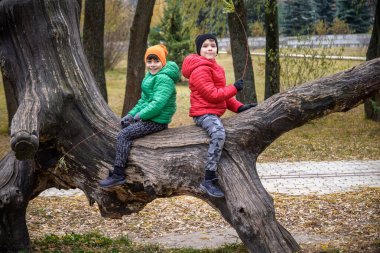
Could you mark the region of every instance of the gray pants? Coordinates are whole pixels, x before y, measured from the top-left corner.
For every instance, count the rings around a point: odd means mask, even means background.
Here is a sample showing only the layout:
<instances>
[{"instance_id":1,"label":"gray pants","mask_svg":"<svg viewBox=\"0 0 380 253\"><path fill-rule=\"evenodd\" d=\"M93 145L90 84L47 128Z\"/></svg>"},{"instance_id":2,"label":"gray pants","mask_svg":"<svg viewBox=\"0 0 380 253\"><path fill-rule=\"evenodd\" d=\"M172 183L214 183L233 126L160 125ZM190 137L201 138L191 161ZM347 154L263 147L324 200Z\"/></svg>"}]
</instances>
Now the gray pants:
<instances>
[{"instance_id":1,"label":"gray pants","mask_svg":"<svg viewBox=\"0 0 380 253\"><path fill-rule=\"evenodd\" d=\"M216 171L217 169L217 165L220 159L222 152L226 136L225 134L225 130L220 118L216 115L210 114L205 114L205 115L194 117L193 119L196 124L206 130L211 139L208 150L207 162L206 163L205 170Z\"/></svg>"},{"instance_id":2,"label":"gray pants","mask_svg":"<svg viewBox=\"0 0 380 253\"><path fill-rule=\"evenodd\" d=\"M120 131L117 137L116 146L116 155L114 163L114 166L125 167L128 159L128 154L131 148L132 142L134 139L142 137L146 135L154 133L168 128L168 124L161 124L151 121L139 121L132 124L125 128Z\"/></svg>"}]
</instances>

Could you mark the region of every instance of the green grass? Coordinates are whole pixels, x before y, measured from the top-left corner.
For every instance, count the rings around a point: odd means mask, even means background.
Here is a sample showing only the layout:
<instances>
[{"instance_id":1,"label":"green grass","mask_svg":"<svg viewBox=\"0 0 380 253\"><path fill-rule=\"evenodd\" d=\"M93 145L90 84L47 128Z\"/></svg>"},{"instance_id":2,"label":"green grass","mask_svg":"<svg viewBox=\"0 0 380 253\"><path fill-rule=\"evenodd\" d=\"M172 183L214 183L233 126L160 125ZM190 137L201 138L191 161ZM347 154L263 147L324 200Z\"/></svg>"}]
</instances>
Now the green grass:
<instances>
[{"instance_id":1,"label":"green grass","mask_svg":"<svg viewBox=\"0 0 380 253\"><path fill-rule=\"evenodd\" d=\"M360 106L345 113L336 113L310 122L301 127L284 134L267 148L259 158L260 161L289 161L312 160L316 161L327 160L356 160L380 159L380 123L364 119L363 106Z\"/></svg>"},{"instance_id":2,"label":"green grass","mask_svg":"<svg viewBox=\"0 0 380 253\"><path fill-rule=\"evenodd\" d=\"M308 123L283 135L270 146L264 152L259 158L259 162L272 161L326 160L365 159L380 159L380 124L364 119L364 111L362 105L345 113L335 113ZM125 91L126 75L126 62L122 61L117 68L106 73L108 97L110 107L117 115L121 115ZM169 127L177 127L194 124L192 120L188 115L189 104L189 90L186 83L182 82L177 85L177 111ZM3 85L0 84L0 158L9 150L9 144L7 115ZM263 101L264 93L265 57L259 56L253 56L253 64L255 76L255 86L259 102ZM232 56L225 54L220 54L217 59L218 63L223 66L226 72L227 83L233 83L235 79L233 73ZM332 62L333 68L327 68L322 74L327 75L360 64L358 61L347 61L337 60ZM355 48L353 49L345 49L343 55L365 56L365 49ZM314 60L310 59L305 62L291 62L298 65L290 70L295 71L304 64L319 64ZM229 117L234 113L226 113L224 117ZM281 59L283 65L285 60Z\"/></svg>"},{"instance_id":3,"label":"green grass","mask_svg":"<svg viewBox=\"0 0 380 253\"><path fill-rule=\"evenodd\" d=\"M63 236L52 235L48 235L32 242L32 246L33 252L56 253L72 252L81 253L99 252L142 253L246 253L248 252L244 246L240 244L233 244L225 245L217 249L203 249L199 250L190 248L172 249L166 249L154 244L147 244L143 245L135 244L127 237L121 237L114 239L104 236L97 232L82 234L67 234Z\"/></svg>"},{"instance_id":4,"label":"green grass","mask_svg":"<svg viewBox=\"0 0 380 253\"><path fill-rule=\"evenodd\" d=\"M41 239L33 241L33 251L40 252L95 252L98 250L109 252L118 252L123 249L131 247L131 242L128 238L124 237L113 239L103 236L96 232L85 234L82 235L78 234L67 234L63 236L52 235L48 235Z\"/></svg>"}]
</instances>

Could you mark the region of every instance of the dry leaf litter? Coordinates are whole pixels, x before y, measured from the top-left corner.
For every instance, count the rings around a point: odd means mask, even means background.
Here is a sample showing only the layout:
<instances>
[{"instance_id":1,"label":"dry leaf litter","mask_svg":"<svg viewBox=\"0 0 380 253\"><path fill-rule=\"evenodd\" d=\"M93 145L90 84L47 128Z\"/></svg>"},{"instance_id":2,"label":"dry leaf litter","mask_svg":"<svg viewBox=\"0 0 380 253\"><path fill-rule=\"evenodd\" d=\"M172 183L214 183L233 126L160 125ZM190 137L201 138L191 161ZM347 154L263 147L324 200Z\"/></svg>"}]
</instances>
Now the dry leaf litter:
<instances>
[{"instance_id":1,"label":"dry leaf litter","mask_svg":"<svg viewBox=\"0 0 380 253\"><path fill-rule=\"evenodd\" d=\"M72 196L70 197L40 197L30 201L27 212L27 221L31 239L40 238L48 234L64 235L70 233L82 234L97 231L104 235L114 238L122 235L127 236L135 241L143 239L156 237L171 233L183 234L210 229L225 229L231 226L223 219L218 212L211 208L207 203L193 197L185 196L155 200L138 213L126 216L121 219L109 219L101 217L96 204L90 207L85 196ZM335 248L343 249L347 252L380 252L380 188L364 188L358 191L323 195L294 196L279 194L273 194L277 219L286 229L292 232L312 234L329 239L322 243L311 242L302 245L303 252L320 252L324 249Z\"/></svg>"}]
</instances>

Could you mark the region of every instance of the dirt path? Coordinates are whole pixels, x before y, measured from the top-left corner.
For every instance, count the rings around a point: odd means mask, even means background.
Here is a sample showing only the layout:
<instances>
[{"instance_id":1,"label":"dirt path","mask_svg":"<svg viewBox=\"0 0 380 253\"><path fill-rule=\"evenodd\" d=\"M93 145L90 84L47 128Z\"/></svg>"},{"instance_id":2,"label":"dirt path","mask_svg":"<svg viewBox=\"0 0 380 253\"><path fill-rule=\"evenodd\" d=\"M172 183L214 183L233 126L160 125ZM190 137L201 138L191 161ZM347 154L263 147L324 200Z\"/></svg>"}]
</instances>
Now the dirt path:
<instances>
[{"instance_id":1,"label":"dirt path","mask_svg":"<svg viewBox=\"0 0 380 253\"><path fill-rule=\"evenodd\" d=\"M159 237L147 239L141 238L136 238L135 240L141 243L149 243L158 244L164 247L171 248L184 248L189 247L197 249L210 248L217 248L225 244L242 243L238 236L235 230L231 227L227 228L213 229L198 231L186 234L170 233L164 235ZM325 236L308 234L303 233L299 232L294 232L290 231L291 233L299 244L305 244L310 243L314 244L321 243L327 243L331 238Z\"/></svg>"}]
</instances>

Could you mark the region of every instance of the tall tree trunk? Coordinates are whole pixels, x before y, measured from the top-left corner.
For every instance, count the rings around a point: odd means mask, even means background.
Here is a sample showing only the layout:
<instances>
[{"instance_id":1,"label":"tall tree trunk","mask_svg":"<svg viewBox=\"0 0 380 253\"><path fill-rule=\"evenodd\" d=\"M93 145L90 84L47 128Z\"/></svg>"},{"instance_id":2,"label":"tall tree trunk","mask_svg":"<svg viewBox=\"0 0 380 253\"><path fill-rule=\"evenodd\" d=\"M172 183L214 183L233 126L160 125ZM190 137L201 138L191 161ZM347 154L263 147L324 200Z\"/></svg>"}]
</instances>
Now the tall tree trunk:
<instances>
[{"instance_id":1,"label":"tall tree trunk","mask_svg":"<svg viewBox=\"0 0 380 253\"><path fill-rule=\"evenodd\" d=\"M97 85L104 99L108 102L107 96L106 81L105 77L104 56L104 36L105 14L105 0L85 0L85 9L83 29L83 45L84 51L87 57L89 64Z\"/></svg>"},{"instance_id":2,"label":"tall tree trunk","mask_svg":"<svg viewBox=\"0 0 380 253\"><path fill-rule=\"evenodd\" d=\"M116 218L142 210L146 204L158 198L186 195L194 196L204 200L221 212L222 216L235 228L239 236L250 252L294 252L299 250L298 244L287 230L276 220L273 200L262 185L256 169L256 158L279 136L310 121L333 112L346 111L356 106L380 89L380 58L368 61L352 69L323 78L273 96L254 108L224 120L227 137L220 163L219 173L221 186L225 193L225 199L213 198L203 193L199 188L208 146L208 136L202 129L192 126L166 130L134 141L126 169L128 176L125 185L106 190L99 187L98 181L107 175L115 157L114 144L120 128L117 116L111 111L98 90L83 51L78 28L78 0L47 1L35 0L9 0L0 2L0 47L3 74L13 83L17 99L21 102L12 121L11 132L12 138L11 142L12 150L0 162L0 251L29 250L29 239L25 218L27 203L45 189L52 187L63 188L78 188L84 191L91 205L97 203L102 216Z\"/></svg>"},{"instance_id":3,"label":"tall tree trunk","mask_svg":"<svg viewBox=\"0 0 380 253\"><path fill-rule=\"evenodd\" d=\"M366 57L368 61L375 58L380 57L380 0L377 0L375 15L374 26L373 24L372 34ZM366 118L379 122L380 120L380 90L370 98L365 101L364 106L365 114Z\"/></svg>"},{"instance_id":4,"label":"tall tree trunk","mask_svg":"<svg viewBox=\"0 0 380 253\"><path fill-rule=\"evenodd\" d=\"M235 11L228 14L228 23L232 56L233 61L234 73L235 79L239 79L243 77L244 83L244 89L236 95L239 100L244 103L257 102L257 97L255 89L254 75L249 47L248 43L247 30L247 20L246 9L244 4L244 0L233 0Z\"/></svg>"},{"instance_id":5,"label":"tall tree trunk","mask_svg":"<svg viewBox=\"0 0 380 253\"><path fill-rule=\"evenodd\" d=\"M138 100L140 96L141 90L140 86L145 74L145 65L144 58L145 52L147 48L147 41L149 33L149 29L154 7L155 0L139 0L137 5L133 22L130 31L130 39L128 52L128 56L127 75L125 96L124 101L122 115L124 115L134 107Z\"/></svg>"},{"instance_id":6,"label":"tall tree trunk","mask_svg":"<svg viewBox=\"0 0 380 253\"><path fill-rule=\"evenodd\" d=\"M83 0L78 0L79 9L79 13L81 13L82 8L82 4ZM79 17L79 22L80 20L80 15Z\"/></svg>"},{"instance_id":7,"label":"tall tree trunk","mask_svg":"<svg viewBox=\"0 0 380 253\"><path fill-rule=\"evenodd\" d=\"M266 35L266 51L265 74L265 99L266 99L280 91L280 72L279 49L279 36L278 19L278 15L277 0L266 0L265 7L265 13Z\"/></svg>"}]
</instances>

